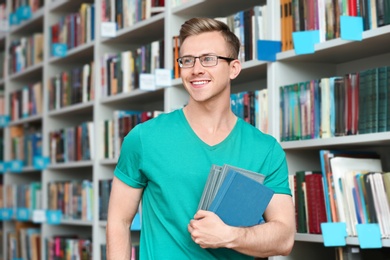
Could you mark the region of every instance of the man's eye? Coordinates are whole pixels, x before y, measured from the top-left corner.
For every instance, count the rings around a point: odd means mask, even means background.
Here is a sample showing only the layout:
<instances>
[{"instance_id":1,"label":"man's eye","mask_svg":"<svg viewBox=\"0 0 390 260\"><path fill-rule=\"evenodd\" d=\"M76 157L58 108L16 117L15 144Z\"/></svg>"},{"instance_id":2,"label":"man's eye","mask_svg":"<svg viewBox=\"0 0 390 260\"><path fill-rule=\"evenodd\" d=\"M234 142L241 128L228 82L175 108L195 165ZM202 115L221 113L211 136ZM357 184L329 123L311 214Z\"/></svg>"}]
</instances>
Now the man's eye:
<instances>
[{"instance_id":1,"label":"man's eye","mask_svg":"<svg viewBox=\"0 0 390 260\"><path fill-rule=\"evenodd\" d=\"M208 62L214 61L214 56L204 56L203 59L203 61Z\"/></svg>"},{"instance_id":2,"label":"man's eye","mask_svg":"<svg viewBox=\"0 0 390 260\"><path fill-rule=\"evenodd\" d=\"M182 63L184 64L188 64L192 63L192 59L190 58L182 58Z\"/></svg>"}]
</instances>

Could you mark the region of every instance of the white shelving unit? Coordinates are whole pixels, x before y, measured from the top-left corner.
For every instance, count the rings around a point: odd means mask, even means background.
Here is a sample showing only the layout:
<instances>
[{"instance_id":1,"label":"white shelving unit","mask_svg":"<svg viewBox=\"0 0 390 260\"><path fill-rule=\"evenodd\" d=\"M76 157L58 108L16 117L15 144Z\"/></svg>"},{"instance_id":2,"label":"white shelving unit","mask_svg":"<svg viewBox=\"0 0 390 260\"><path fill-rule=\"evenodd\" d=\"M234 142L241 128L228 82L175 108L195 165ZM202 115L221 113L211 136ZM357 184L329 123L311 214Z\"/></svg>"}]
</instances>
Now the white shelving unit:
<instances>
[{"instance_id":1,"label":"white shelving unit","mask_svg":"<svg viewBox=\"0 0 390 260\"><path fill-rule=\"evenodd\" d=\"M20 174L6 173L2 177L4 185L14 183L42 182L42 204L44 209L48 208L48 184L52 181L77 180L92 179L94 191L94 209L92 221L76 220L64 220L58 225L41 224L42 234L42 253L46 252L44 240L55 235L75 234L93 239L93 259L101 259L100 245L105 244L105 231L106 221L99 221L98 192L99 180L112 178L117 159L102 159L99 153L103 148L103 131L100 122L113 118L113 111L119 109L156 110L171 111L184 105L189 100L179 78L172 81L172 86L154 91L137 90L112 96L102 96L100 83L102 79L100 71L103 54L128 50L156 40L165 39L165 68L173 69L173 54L172 37L178 35L181 23L194 16L223 17L256 5L267 5L269 31L267 37L271 40L280 40L280 1L262 0L192 0L173 7L173 1L165 0L165 11L130 27L119 30L114 38L101 37L101 0L87 0L83 2L95 3L95 40L67 51L66 57L51 57L50 52L50 27L64 14L78 10L82 2L74 0L45 0L44 6L34 14L30 20L10 29L9 33L0 37L0 44L7 51L12 39L29 34L33 31L40 31L44 33L44 56L43 63L32 66L20 72L5 77L0 83L0 88L4 86L6 98L14 90L20 88L25 84L41 80L44 90L48 89L49 79L58 72L94 60L94 82L95 96L94 100L50 111L47 104L49 99L47 91L43 91L43 114L11 122L10 127L30 123L41 125L43 140L43 156L49 156L49 133L55 130L75 125L88 120L94 122L94 154L92 160L77 162L51 164L41 171L26 166ZM232 93L268 87L269 105L269 132L279 139L279 87L300 81L343 74L377 66L390 65L390 25L363 33L363 39L360 43L336 39L316 45L314 54L297 56L293 50L277 54L277 61L271 63L255 60L245 62L240 76L233 81ZM321 165L318 150L332 148L374 149L382 155L384 169L390 171L389 155L390 137L389 132L303 141L281 142L287 156L290 174L302 169L317 168ZM330 259L334 253L333 248L324 248L322 235L296 234L296 246L289 257L274 257L270 259L311 259L311 257ZM2 130L5 142L5 161L10 160L10 132L8 126ZM6 233L15 228L14 220L1 222L3 229L3 248L6 249ZM357 238L348 238L346 242L350 245L358 245ZM390 247L390 240L386 238L383 242L383 247ZM9 112L9 97L5 109Z\"/></svg>"}]
</instances>

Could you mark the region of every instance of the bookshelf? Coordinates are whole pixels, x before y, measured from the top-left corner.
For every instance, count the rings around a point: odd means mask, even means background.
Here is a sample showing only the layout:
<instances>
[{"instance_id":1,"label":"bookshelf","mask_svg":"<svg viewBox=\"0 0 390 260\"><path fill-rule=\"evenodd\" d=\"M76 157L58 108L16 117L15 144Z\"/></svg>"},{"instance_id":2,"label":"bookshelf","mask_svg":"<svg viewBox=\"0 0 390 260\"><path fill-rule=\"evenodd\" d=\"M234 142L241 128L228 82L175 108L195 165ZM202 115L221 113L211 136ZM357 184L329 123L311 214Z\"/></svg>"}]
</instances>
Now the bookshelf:
<instances>
[{"instance_id":1,"label":"bookshelf","mask_svg":"<svg viewBox=\"0 0 390 260\"><path fill-rule=\"evenodd\" d=\"M136 49L164 39L164 45L160 45L160 51L164 53L163 68L174 69L173 37L177 35L181 24L189 18L194 16L225 17L257 5L267 5L266 23L271 30L266 31L266 39L281 40L280 1L257 0L253 1L217 0L165 1L165 8L152 8L148 17L116 31L115 36L106 37L106 28L101 26L103 14L100 6L108 1L101 0L86 0L82 2L73 0L45 0L33 10L29 18L17 25L12 25L7 33L0 32L0 51L5 53L6 60L11 61L13 53L9 51L13 41L39 33L43 35L42 47L43 54L42 59L21 69L10 70L7 62L5 78L0 78L0 88L5 98L5 115L11 115L11 94L24 89L27 85L40 82L42 96L39 104L43 105L41 112L19 117L0 129L4 142L4 162L14 161L12 149L11 137L16 137L12 128L33 129L42 136L42 156L51 159L51 163L43 169L38 169L32 164L23 166L20 172L10 168L0 176L3 185L25 185L36 182L41 182L41 188L38 209L53 210L57 208L53 202L54 194L50 187L78 187L83 183L87 185L84 190L92 204L85 203L86 211L69 213L58 223L35 223L40 229L41 252L49 251L44 241L57 236L76 235L88 246L91 242L94 259L102 259L101 246L105 244L105 220L99 219L99 185L102 180L112 179L117 157L104 157L106 145L103 141L105 134L104 121L113 120L115 110L170 111L182 107L188 100L180 79L173 79L170 87L148 91L137 88L109 96L102 90L108 75L100 72L105 63L104 54L117 54ZM301 81L333 76L380 66L389 66L390 48L387 43L390 39L390 25L363 32L363 41L348 41L336 38L315 45L315 54L298 55L292 50L277 53L277 62L266 62L255 59L245 61L240 76L232 82L232 93L268 88L269 133L279 139L279 87ZM375 150L382 155L383 169L390 171L388 152L390 142L387 132L360 135L282 142L282 146L286 151L290 173L294 174L297 170L320 168L319 149L356 149ZM87 9L94 5L94 16L91 16L91 8L87 13L89 29L83 31L87 36L79 38L70 43L68 39L55 41L66 45L66 55L53 55L53 26L61 21L72 20L71 14L81 13L81 3L86 4ZM270 259L300 259L320 256L324 259L332 259L334 249L324 247L322 235L296 234L296 245L289 257L274 257ZM83 138L89 140L79 157L64 152L60 137L78 130ZM9 258L7 234L19 229L19 220L14 217L0 222L4 260ZM66 85L65 75L80 75L84 75L85 85L75 92L54 92L55 86ZM347 237L347 245L360 245L355 237ZM8 0L9 13L17 10L12 1ZM388 249L390 245L389 239L382 239L383 247ZM77 97L65 101L61 99L64 94ZM135 231L133 241L137 241L140 232ZM3 194L4 202L9 197L4 189ZM67 151L76 143L69 142ZM107 16L107 21L115 21Z\"/></svg>"}]
</instances>

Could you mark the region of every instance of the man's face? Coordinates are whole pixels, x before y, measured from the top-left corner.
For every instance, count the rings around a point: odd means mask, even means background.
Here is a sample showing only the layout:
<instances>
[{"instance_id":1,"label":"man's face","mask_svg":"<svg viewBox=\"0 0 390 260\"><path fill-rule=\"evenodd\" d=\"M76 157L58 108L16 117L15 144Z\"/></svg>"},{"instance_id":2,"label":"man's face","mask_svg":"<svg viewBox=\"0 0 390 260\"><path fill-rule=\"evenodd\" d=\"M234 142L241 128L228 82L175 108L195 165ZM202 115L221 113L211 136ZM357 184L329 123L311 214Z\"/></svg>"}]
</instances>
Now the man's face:
<instances>
[{"instance_id":1,"label":"man's face","mask_svg":"<svg viewBox=\"0 0 390 260\"><path fill-rule=\"evenodd\" d=\"M181 77L184 85L193 100L200 102L208 101L224 94L230 96L230 80L235 77L234 73L233 64L239 61L234 61L230 64L225 60L219 58L216 66L208 67L202 66L199 59L197 58L193 67L189 68L181 68ZM229 57L229 54L226 41L225 41L220 32L208 32L186 38L180 47L180 56L191 56L198 57L204 55L214 55L226 57Z\"/></svg>"}]
</instances>

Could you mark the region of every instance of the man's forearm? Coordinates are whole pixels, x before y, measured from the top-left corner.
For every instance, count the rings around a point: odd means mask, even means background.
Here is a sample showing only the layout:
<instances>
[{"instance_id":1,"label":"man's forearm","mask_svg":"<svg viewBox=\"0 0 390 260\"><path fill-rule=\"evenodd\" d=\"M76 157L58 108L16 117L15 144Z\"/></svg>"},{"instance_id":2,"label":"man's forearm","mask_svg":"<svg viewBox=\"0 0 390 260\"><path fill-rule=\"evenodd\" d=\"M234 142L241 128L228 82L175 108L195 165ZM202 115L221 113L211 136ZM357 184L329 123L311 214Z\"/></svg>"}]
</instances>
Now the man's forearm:
<instances>
[{"instance_id":1,"label":"man's forearm","mask_svg":"<svg viewBox=\"0 0 390 260\"><path fill-rule=\"evenodd\" d=\"M235 234L231 236L234 238L227 246L228 247L242 253L249 255L260 257L266 257L276 255L287 255L291 250L294 240L294 230L289 231L291 228L280 222L269 222L269 223L247 228L240 228L232 227L232 232Z\"/></svg>"},{"instance_id":2,"label":"man's forearm","mask_svg":"<svg viewBox=\"0 0 390 260\"><path fill-rule=\"evenodd\" d=\"M107 260L120 260L122 259L129 260L131 255L131 238L129 226L122 224L115 223L114 225L109 223L106 230L107 234L106 233L107 243Z\"/></svg>"}]
</instances>

